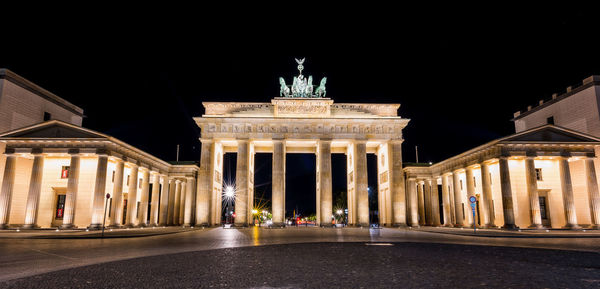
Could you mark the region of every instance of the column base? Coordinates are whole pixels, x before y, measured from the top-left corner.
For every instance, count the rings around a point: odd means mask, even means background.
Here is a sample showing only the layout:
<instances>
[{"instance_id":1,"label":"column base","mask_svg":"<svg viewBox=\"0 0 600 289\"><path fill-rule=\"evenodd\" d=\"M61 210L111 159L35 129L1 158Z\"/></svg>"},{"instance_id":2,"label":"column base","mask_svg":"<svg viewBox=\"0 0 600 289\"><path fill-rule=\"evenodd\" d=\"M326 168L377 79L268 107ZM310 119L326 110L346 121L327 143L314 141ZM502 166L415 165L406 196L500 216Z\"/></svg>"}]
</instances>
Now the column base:
<instances>
[{"instance_id":1,"label":"column base","mask_svg":"<svg viewBox=\"0 0 600 289\"><path fill-rule=\"evenodd\" d=\"M597 225L590 225L588 229L599 230L600 230L600 224L595 224Z\"/></svg>"},{"instance_id":2,"label":"column base","mask_svg":"<svg viewBox=\"0 0 600 289\"><path fill-rule=\"evenodd\" d=\"M334 227L333 224L327 223L329 224L320 224L320 227L326 228L330 228Z\"/></svg>"},{"instance_id":3,"label":"column base","mask_svg":"<svg viewBox=\"0 0 600 289\"><path fill-rule=\"evenodd\" d=\"M64 225L60 225L59 228L62 229L74 229L77 227L72 224L62 224Z\"/></svg>"},{"instance_id":4,"label":"column base","mask_svg":"<svg viewBox=\"0 0 600 289\"><path fill-rule=\"evenodd\" d=\"M9 229L9 225L7 224L0 224L0 229Z\"/></svg>"},{"instance_id":5,"label":"column base","mask_svg":"<svg viewBox=\"0 0 600 289\"><path fill-rule=\"evenodd\" d=\"M21 229L36 229L41 228L36 224L28 224L21 226Z\"/></svg>"},{"instance_id":6,"label":"column base","mask_svg":"<svg viewBox=\"0 0 600 289\"><path fill-rule=\"evenodd\" d=\"M519 227L513 224L504 224L506 225L502 226L502 229L509 230L518 230L519 228Z\"/></svg>"},{"instance_id":7,"label":"column base","mask_svg":"<svg viewBox=\"0 0 600 289\"><path fill-rule=\"evenodd\" d=\"M369 228L370 228L370 224L366 223L359 223L361 224L356 224L357 227L366 228L364 227Z\"/></svg>"},{"instance_id":8,"label":"column base","mask_svg":"<svg viewBox=\"0 0 600 289\"><path fill-rule=\"evenodd\" d=\"M543 225L539 224L533 224L527 227L530 229L545 229L545 227Z\"/></svg>"},{"instance_id":9,"label":"column base","mask_svg":"<svg viewBox=\"0 0 600 289\"><path fill-rule=\"evenodd\" d=\"M457 228L462 228L465 226L462 224L455 224L454 227Z\"/></svg>"},{"instance_id":10,"label":"column base","mask_svg":"<svg viewBox=\"0 0 600 289\"><path fill-rule=\"evenodd\" d=\"M138 227L148 227L149 225L145 223L142 223L138 224Z\"/></svg>"},{"instance_id":11,"label":"column base","mask_svg":"<svg viewBox=\"0 0 600 289\"><path fill-rule=\"evenodd\" d=\"M124 227L122 225L114 224L112 225L107 226L107 228L114 229L119 229Z\"/></svg>"},{"instance_id":12,"label":"column base","mask_svg":"<svg viewBox=\"0 0 600 289\"><path fill-rule=\"evenodd\" d=\"M398 228L406 228L409 226L405 223L395 223L391 226L393 227Z\"/></svg>"},{"instance_id":13,"label":"column base","mask_svg":"<svg viewBox=\"0 0 600 289\"><path fill-rule=\"evenodd\" d=\"M248 227L248 224L244 223L235 223L231 225L233 226L231 227L243 228Z\"/></svg>"},{"instance_id":14,"label":"column base","mask_svg":"<svg viewBox=\"0 0 600 289\"><path fill-rule=\"evenodd\" d=\"M582 227L577 224L568 224L564 226L563 229L568 229L575 230L582 229Z\"/></svg>"},{"instance_id":15,"label":"column base","mask_svg":"<svg viewBox=\"0 0 600 289\"><path fill-rule=\"evenodd\" d=\"M484 228L489 229L494 229L499 228L499 227L493 224L486 224L484 227Z\"/></svg>"},{"instance_id":16,"label":"column base","mask_svg":"<svg viewBox=\"0 0 600 289\"><path fill-rule=\"evenodd\" d=\"M92 230L101 230L102 228L102 224L90 224L87 228L87 229Z\"/></svg>"},{"instance_id":17,"label":"column base","mask_svg":"<svg viewBox=\"0 0 600 289\"><path fill-rule=\"evenodd\" d=\"M133 224L127 224L123 227L126 228L136 228L137 226Z\"/></svg>"},{"instance_id":18,"label":"column base","mask_svg":"<svg viewBox=\"0 0 600 289\"><path fill-rule=\"evenodd\" d=\"M282 228L286 227L285 223L283 222L276 222L278 223L273 223L268 227L277 228Z\"/></svg>"}]
</instances>

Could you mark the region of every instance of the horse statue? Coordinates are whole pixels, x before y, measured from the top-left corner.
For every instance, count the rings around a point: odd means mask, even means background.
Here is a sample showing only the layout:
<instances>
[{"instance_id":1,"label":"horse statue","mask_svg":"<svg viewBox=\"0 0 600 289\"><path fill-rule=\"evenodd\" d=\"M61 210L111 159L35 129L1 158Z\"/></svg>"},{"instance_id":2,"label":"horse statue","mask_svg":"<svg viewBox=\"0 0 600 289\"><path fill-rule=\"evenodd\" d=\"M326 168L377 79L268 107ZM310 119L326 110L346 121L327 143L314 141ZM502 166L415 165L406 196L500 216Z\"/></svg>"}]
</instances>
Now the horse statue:
<instances>
[{"instance_id":1,"label":"horse statue","mask_svg":"<svg viewBox=\"0 0 600 289\"><path fill-rule=\"evenodd\" d=\"M313 93L313 89L314 89L312 82L312 76L309 76L308 79L308 81L306 89L306 97L312 97Z\"/></svg>"},{"instance_id":2,"label":"horse statue","mask_svg":"<svg viewBox=\"0 0 600 289\"><path fill-rule=\"evenodd\" d=\"M325 86L327 78L328 77L323 77L320 83L319 87L317 87L315 94L319 97L325 97L326 95L326 90Z\"/></svg>"},{"instance_id":3,"label":"horse statue","mask_svg":"<svg viewBox=\"0 0 600 289\"><path fill-rule=\"evenodd\" d=\"M288 86L287 86L283 77L280 77L279 80L281 86L280 89L280 97L283 96L288 97L290 92L290 90Z\"/></svg>"}]
</instances>

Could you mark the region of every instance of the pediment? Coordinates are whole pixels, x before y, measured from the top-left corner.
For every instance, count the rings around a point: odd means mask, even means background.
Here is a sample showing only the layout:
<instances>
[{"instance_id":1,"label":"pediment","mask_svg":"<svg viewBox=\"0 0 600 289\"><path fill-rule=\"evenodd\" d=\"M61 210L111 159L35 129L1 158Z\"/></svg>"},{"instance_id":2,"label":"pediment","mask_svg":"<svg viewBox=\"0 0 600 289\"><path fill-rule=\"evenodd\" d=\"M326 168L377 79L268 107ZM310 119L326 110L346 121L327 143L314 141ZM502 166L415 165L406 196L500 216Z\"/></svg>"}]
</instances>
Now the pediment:
<instances>
[{"instance_id":1,"label":"pediment","mask_svg":"<svg viewBox=\"0 0 600 289\"><path fill-rule=\"evenodd\" d=\"M59 121L55 120L50 121L11 131L1 135L2 138L84 138L88 139L93 138L107 138L107 136L84 128Z\"/></svg>"},{"instance_id":2,"label":"pediment","mask_svg":"<svg viewBox=\"0 0 600 289\"><path fill-rule=\"evenodd\" d=\"M533 129L513 135L507 137L501 140L501 142L547 142L570 143L595 142L600 142L600 139L564 128L551 125L546 125L541 127Z\"/></svg>"}]
</instances>

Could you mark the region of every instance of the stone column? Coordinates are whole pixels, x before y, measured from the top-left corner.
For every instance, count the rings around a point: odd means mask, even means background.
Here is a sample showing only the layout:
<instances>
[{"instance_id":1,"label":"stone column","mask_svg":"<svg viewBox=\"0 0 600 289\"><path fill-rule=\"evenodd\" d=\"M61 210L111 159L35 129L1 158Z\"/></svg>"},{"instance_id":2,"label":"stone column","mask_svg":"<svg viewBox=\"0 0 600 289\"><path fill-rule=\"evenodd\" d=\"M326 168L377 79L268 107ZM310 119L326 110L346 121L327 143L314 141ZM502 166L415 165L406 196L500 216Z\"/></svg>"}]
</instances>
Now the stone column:
<instances>
[{"instance_id":1,"label":"stone column","mask_svg":"<svg viewBox=\"0 0 600 289\"><path fill-rule=\"evenodd\" d=\"M366 140L355 141L356 152L355 156L356 168L356 188L355 186L357 201L357 224L364 227L369 227L369 213L368 190L367 154L366 149ZM328 174L331 175L331 164L329 161L329 167ZM330 182L329 190L331 191L331 184ZM326 211L322 211L323 214Z\"/></svg>"},{"instance_id":2,"label":"stone column","mask_svg":"<svg viewBox=\"0 0 600 289\"><path fill-rule=\"evenodd\" d=\"M184 219L183 224L184 222L184 226L191 226L193 221L192 216L193 198L195 194L194 190L195 186L195 178L187 178L186 186L185 193L186 191L185 198Z\"/></svg>"},{"instance_id":3,"label":"stone column","mask_svg":"<svg viewBox=\"0 0 600 289\"><path fill-rule=\"evenodd\" d=\"M32 151L34 158L31 176L30 178L29 189L26 206L25 219L25 223L23 228L37 228L37 218L40 195L42 181L43 171L44 157L41 153L41 150L37 150L34 152Z\"/></svg>"},{"instance_id":4,"label":"stone column","mask_svg":"<svg viewBox=\"0 0 600 289\"><path fill-rule=\"evenodd\" d=\"M187 179L181 182L181 186L179 196L179 208L177 212L176 212L178 216L177 220L177 224L179 225L183 225L184 224L185 202L187 193L186 188L187 190Z\"/></svg>"},{"instance_id":5,"label":"stone column","mask_svg":"<svg viewBox=\"0 0 600 289\"><path fill-rule=\"evenodd\" d=\"M453 221L451 215L453 215L450 204L450 198L449 193L450 195L448 184L448 176L444 174L443 174L441 178L442 178L442 192L443 210L444 222L444 226L448 227L449 226L453 226Z\"/></svg>"},{"instance_id":6,"label":"stone column","mask_svg":"<svg viewBox=\"0 0 600 289\"><path fill-rule=\"evenodd\" d=\"M130 174L129 178L127 206L126 221L126 227L135 227L137 223L137 201L138 179L138 172L139 168L137 164L131 164Z\"/></svg>"},{"instance_id":7,"label":"stone column","mask_svg":"<svg viewBox=\"0 0 600 289\"><path fill-rule=\"evenodd\" d=\"M236 174L236 184L235 213L236 215L234 223L235 226L242 226L244 227L248 225L247 221L248 219L247 215L248 203L248 177L249 151L248 153L249 145L248 140L238 139L237 157Z\"/></svg>"},{"instance_id":8,"label":"stone column","mask_svg":"<svg viewBox=\"0 0 600 289\"><path fill-rule=\"evenodd\" d=\"M284 226L285 218L284 211L285 213L285 148L283 140L278 139L274 139L273 142L272 169L272 202L273 226Z\"/></svg>"},{"instance_id":9,"label":"stone column","mask_svg":"<svg viewBox=\"0 0 600 289\"><path fill-rule=\"evenodd\" d=\"M503 210L504 218L504 229L519 229L515 224L514 210L513 205L513 200L511 184L510 176L507 157L499 157L499 166L501 183L502 201Z\"/></svg>"},{"instance_id":10,"label":"stone column","mask_svg":"<svg viewBox=\"0 0 600 289\"><path fill-rule=\"evenodd\" d=\"M491 228L495 227L495 217L494 213L492 192L491 183L491 179L489 167L488 163L484 162L481 164L482 186L482 191L484 199L484 210L487 214L485 228Z\"/></svg>"},{"instance_id":11,"label":"stone column","mask_svg":"<svg viewBox=\"0 0 600 289\"><path fill-rule=\"evenodd\" d=\"M426 179L424 182L424 192L423 196L424 200L424 211L425 215L424 222L425 220L425 225L430 226L433 224L433 213L431 193L431 179Z\"/></svg>"},{"instance_id":12,"label":"stone column","mask_svg":"<svg viewBox=\"0 0 600 289\"><path fill-rule=\"evenodd\" d=\"M424 189L425 183L421 184L421 182L417 182L417 190L418 194L417 198L418 206L418 212L419 218L418 222L421 226L426 224L426 220L424 204Z\"/></svg>"},{"instance_id":13,"label":"stone column","mask_svg":"<svg viewBox=\"0 0 600 289\"><path fill-rule=\"evenodd\" d=\"M11 204L14 182L16 167L16 160L17 156L11 152L6 151L6 157L5 168L3 177L2 188L0 192L0 229L8 229Z\"/></svg>"},{"instance_id":14,"label":"stone column","mask_svg":"<svg viewBox=\"0 0 600 289\"><path fill-rule=\"evenodd\" d=\"M595 169L594 164L594 158L588 157L583 161L585 162L586 172L587 187L588 191L590 208L591 220L591 228L596 229L600 229L600 195L598 187L598 183Z\"/></svg>"},{"instance_id":15,"label":"stone column","mask_svg":"<svg viewBox=\"0 0 600 289\"><path fill-rule=\"evenodd\" d=\"M397 141L392 141L388 144L391 163L390 169L391 171L391 180L390 189L392 194L393 226L407 226L406 217L406 200L405 183L402 165L402 141L396 140Z\"/></svg>"},{"instance_id":16,"label":"stone column","mask_svg":"<svg viewBox=\"0 0 600 289\"><path fill-rule=\"evenodd\" d=\"M408 182L408 195L410 215L410 225L413 227L419 227L418 201L416 179L412 178L409 178L407 184Z\"/></svg>"},{"instance_id":17,"label":"stone column","mask_svg":"<svg viewBox=\"0 0 600 289\"><path fill-rule=\"evenodd\" d=\"M166 226L168 223L169 193L172 187L174 193L175 186L174 181L170 179L165 175L161 175L162 188L161 192L159 210L158 226Z\"/></svg>"},{"instance_id":18,"label":"stone column","mask_svg":"<svg viewBox=\"0 0 600 289\"><path fill-rule=\"evenodd\" d=\"M320 217L319 224L326 227L332 226L332 191L331 164L331 140L319 140L319 153L318 157L320 180L319 184L320 188ZM360 193L357 189L357 193L359 200L359 223L361 222L360 215L361 215L360 200ZM367 225L368 223L368 202L367 204ZM356 160L359 161L360 157L356 155ZM360 188L359 182L357 178L357 186ZM357 146L357 152L358 150L358 144ZM365 188L365 194L366 192L366 186Z\"/></svg>"},{"instance_id":19,"label":"stone column","mask_svg":"<svg viewBox=\"0 0 600 289\"><path fill-rule=\"evenodd\" d=\"M146 227L148 223L148 217L149 195L149 187L150 172L148 169L144 169L142 175L142 183L140 201L140 207L141 212L139 213L140 217L138 221L138 226Z\"/></svg>"},{"instance_id":20,"label":"stone column","mask_svg":"<svg viewBox=\"0 0 600 289\"><path fill-rule=\"evenodd\" d=\"M180 181L170 177L169 182L169 191L168 195L167 214L167 219L166 221L167 225L174 225L174 222L175 202Z\"/></svg>"},{"instance_id":21,"label":"stone column","mask_svg":"<svg viewBox=\"0 0 600 289\"><path fill-rule=\"evenodd\" d=\"M159 208L158 203L159 205L160 183L160 176L158 173L154 174L153 173L152 180L153 178L152 185L152 194L150 208L151 208L149 226L157 226L158 224Z\"/></svg>"},{"instance_id":22,"label":"stone column","mask_svg":"<svg viewBox=\"0 0 600 289\"><path fill-rule=\"evenodd\" d=\"M124 162L120 159L116 159L116 165L113 186L113 192L110 217L111 219L111 223L110 227L120 227L122 220L123 198L122 194L123 186L124 166Z\"/></svg>"},{"instance_id":23,"label":"stone column","mask_svg":"<svg viewBox=\"0 0 600 289\"><path fill-rule=\"evenodd\" d=\"M196 225L206 226L210 225L210 215L211 209L210 204L212 199L211 197L213 185L212 173L214 172L214 142L209 139L201 139L202 146L201 150L200 169L198 175L197 193L196 202Z\"/></svg>"},{"instance_id":24,"label":"stone column","mask_svg":"<svg viewBox=\"0 0 600 289\"><path fill-rule=\"evenodd\" d=\"M77 150L70 151L71 158L68 175L68 179L67 190L65 200L65 205L63 223L60 227L63 228L71 228L75 227L74 222L75 217L77 196L79 180L79 173L80 157Z\"/></svg>"},{"instance_id":25,"label":"stone column","mask_svg":"<svg viewBox=\"0 0 600 289\"><path fill-rule=\"evenodd\" d=\"M535 228L539 229L543 228L541 221L541 214L540 210L539 197L537 185L537 179L535 169L534 156L527 156L525 162L525 169L527 189L529 198L530 206L530 228Z\"/></svg>"},{"instance_id":26,"label":"stone column","mask_svg":"<svg viewBox=\"0 0 600 289\"><path fill-rule=\"evenodd\" d=\"M437 178L433 178L431 181L431 192L432 220L432 225L435 226L439 226L441 225L440 220L439 199L439 193L437 181Z\"/></svg>"},{"instance_id":27,"label":"stone column","mask_svg":"<svg viewBox=\"0 0 600 289\"><path fill-rule=\"evenodd\" d=\"M455 220L456 222L455 226L458 227L464 227L464 220L465 220L463 212L463 203L461 191L460 180L460 175L458 171L454 171L452 174L453 178L454 198L455 206L454 204L455 212Z\"/></svg>"},{"instance_id":28,"label":"stone column","mask_svg":"<svg viewBox=\"0 0 600 289\"><path fill-rule=\"evenodd\" d=\"M470 198L471 196L475 197L475 181L472 167L468 167L465 169L466 173L467 195L467 202L465 205L465 211L468 208L470 219L471 217L471 227L479 225L477 223L477 216L473 216L471 206Z\"/></svg>"},{"instance_id":29,"label":"stone column","mask_svg":"<svg viewBox=\"0 0 600 289\"><path fill-rule=\"evenodd\" d=\"M89 229L102 229L105 207L105 203L107 200L105 196L106 192L106 181L107 173L108 155L105 153L98 153L98 158L96 174L94 194L93 202L92 217L91 224L89 225Z\"/></svg>"},{"instance_id":30,"label":"stone column","mask_svg":"<svg viewBox=\"0 0 600 289\"><path fill-rule=\"evenodd\" d=\"M578 224L575 205L574 200L572 184L570 170L568 161L568 157L562 156L559 160L559 167L563 200L564 208L565 212L566 222L565 228L574 229L579 229L580 227Z\"/></svg>"}]
</instances>

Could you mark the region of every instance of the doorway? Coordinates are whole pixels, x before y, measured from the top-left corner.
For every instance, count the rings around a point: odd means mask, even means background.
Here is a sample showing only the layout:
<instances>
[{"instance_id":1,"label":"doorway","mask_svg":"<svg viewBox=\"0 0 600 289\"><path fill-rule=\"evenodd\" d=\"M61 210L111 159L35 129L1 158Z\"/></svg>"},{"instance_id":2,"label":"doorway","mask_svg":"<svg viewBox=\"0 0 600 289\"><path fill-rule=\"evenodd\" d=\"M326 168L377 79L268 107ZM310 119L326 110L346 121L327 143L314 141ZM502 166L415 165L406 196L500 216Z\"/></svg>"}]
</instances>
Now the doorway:
<instances>
[{"instance_id":1,"label":"doorway","mask_svg":"<svg viewBox=\"0 0 600 289\"><path fill-rule=\"evenodd\" d=\"M549 209L548 194L549 190L543 190L545 191L539 190L538 193L540 212L542 224L545 227L551 227L551 222Z\"/></svg>"},{"instance_id":2,"label":"doorway","mask_svg":"<svg viewBox=\"0 0 600 289\"><path fill-rule=\"evenodd\" d=\"M63 224L64 211L65 207L66 197L66 187L61 187L59 188L53 188L54 193L53 212L53 216L51 226L53 227L57 227Z\"/></svg>"}]
</instances>

